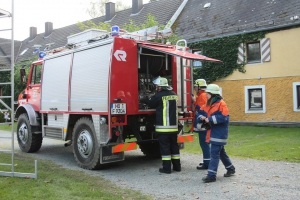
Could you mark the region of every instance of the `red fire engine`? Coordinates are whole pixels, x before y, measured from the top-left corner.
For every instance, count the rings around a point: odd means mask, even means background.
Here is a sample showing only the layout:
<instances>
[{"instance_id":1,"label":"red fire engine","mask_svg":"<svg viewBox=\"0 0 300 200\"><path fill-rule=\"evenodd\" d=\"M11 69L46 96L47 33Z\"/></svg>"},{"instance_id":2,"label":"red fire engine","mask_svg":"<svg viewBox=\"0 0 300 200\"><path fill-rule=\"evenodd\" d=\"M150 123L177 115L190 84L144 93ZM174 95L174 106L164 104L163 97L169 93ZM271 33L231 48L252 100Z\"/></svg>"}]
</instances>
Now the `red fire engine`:
<instances>
[{"instance_id":1,"label":"red fire engine","mask_svg":"<svg viewBox=\"0 0 300 200\"><path fill-rule=\"evenodd\" d=\"M186 42L180 45L181 41L174 45L156 43L135 39L127 35L113 37L103 31L95 37L87 38L86 34L97 30L91 30L70 37L67 46L49 51L43 60L36 61L31 64L26 89L19 95L16 116L18 120L17 135L19 146L23 152L37 152L41 147L43 138L48 137L66 141L65 147L72 144L74 156L79 166L86 169L100 169L104 164L124 160L124 151L134 150L138 146L145 155L160 156L159 147L155 130L155 110L140 102L140 100L155 93L155 87L151 81L158 76L167 78L179 97L179 103L178 107L181 113L186 113L192 109L190 95L193 87L191 83L192 79L191 60L198 60L220 62L217 60L187 52ZM189 141L192 135L184 134L182 130L177 138L179 142ZM190 120L193 116L182 116L181 121ZM24 70L20 70L23 80L26 75Z\"/></svg>"}]
</instances>

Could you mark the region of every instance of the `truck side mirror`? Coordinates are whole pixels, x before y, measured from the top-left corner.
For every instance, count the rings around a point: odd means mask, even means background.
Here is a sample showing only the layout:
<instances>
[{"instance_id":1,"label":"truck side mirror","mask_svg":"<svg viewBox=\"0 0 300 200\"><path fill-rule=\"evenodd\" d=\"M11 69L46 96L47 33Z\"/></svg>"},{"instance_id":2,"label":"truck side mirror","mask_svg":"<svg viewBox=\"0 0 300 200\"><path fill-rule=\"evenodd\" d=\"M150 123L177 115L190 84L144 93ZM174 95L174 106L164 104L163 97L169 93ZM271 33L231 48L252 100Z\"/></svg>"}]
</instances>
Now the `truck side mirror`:
<instances>
[{"instance_id":1,"label":"truck side mirror","mask_svg":"<svg viewBox=\"0 0 300 200\"><path fill-rule=\"evenodd\" d=\"M26 79L26 72L24 68L21 68L20 71L20 79L22 83L24 83Z\"/></svg>"}]
</instances>

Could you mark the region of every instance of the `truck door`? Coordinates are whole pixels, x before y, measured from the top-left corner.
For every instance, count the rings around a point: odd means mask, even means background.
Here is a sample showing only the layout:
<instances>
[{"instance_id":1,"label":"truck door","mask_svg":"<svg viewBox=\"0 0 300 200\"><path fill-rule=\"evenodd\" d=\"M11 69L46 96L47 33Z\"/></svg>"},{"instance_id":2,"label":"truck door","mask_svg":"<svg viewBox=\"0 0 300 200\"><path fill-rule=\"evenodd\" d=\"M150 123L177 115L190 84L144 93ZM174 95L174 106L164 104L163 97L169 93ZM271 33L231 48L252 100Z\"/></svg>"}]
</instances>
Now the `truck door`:
<instances>
[{"instance_id":1,"label":"truck door","mask_svg":"<svg viewBox=\"0 0 300 200\"><path fill-rule=\"evenodd\" d=\"M179 107L181 111L184 111L192 109L191 101L190 96L193 89L193 84L190 83L193 81L192 72L193 72L189 63L191 63L186 60L199 60L203 61L220 63L221 61L219 60L200 55L190 53L184 50L187 46L183 47L176 45L175 47L170 45L170 46L165 45L153 44L145 42L141 42L139 45L140 48L144 48L171 55L176 58L176 70L173 71L175 72L173 75L174 79L172 80L176 83L173 84L175 91L179 97L179 103L178 107Z\"/></svg>"},{"instance_id":2,"label":"truck door","mask_svg":"<svg viewBox=\"0 0 300 200\"><path fill-rule=\"evenodd\" d=\"M27 92L27 103L31 104L34 108L34 110L40 110L40 93L41 79L42 67L42 63L37 63L32 65L31 70L29 75L29 79L27 83L26 94Z\"/></svg>"}]
</instances>

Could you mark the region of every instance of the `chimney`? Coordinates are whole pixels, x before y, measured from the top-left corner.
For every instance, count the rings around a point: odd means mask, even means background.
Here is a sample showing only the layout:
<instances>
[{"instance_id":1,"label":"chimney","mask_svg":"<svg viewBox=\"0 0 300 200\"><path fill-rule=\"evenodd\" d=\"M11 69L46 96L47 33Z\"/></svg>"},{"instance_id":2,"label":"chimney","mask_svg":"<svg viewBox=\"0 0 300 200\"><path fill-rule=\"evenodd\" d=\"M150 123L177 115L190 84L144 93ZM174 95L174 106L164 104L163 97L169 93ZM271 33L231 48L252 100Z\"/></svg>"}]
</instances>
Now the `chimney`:
<instances>
[{"instance_id":1,"label":"chimney","mask_svg":"<svg viewBox=\"0 0 300 200\"><path fill-rule=\"evenodd\" d=\"M109 2L108 1L105 5L106 12L106 16L105 21L109 21L112 20L112 19L115 15L115 3Z\"/></svg>"},{"instance_id":2,"label":"chimney","mask_svg":"<svg viewBox=\"0 0 300 200\"><path fill-rule=\"evenodd\" d=\"M33 40L37 35L37 28L35 27L30 27L30 32L29 41Z\"/></svg>"},{"instance_id":3,"label":"chimney","mask_svg":"<svg viewBox=\"0 0 300 200\"><path fill-rule=\"evenodd\" d=\"M51 22L46 22L45 25L45 32L44 37L48 37L53 31L53 23Z\"/></svg>"},{"instance_id":4,"label":"chimney","mask_svg":"<svg viewBox=\"0 0 300 200\"><path fill-rule=\"evenodd\" d=\"M138 14L142 8L143 6L143 0L132 0L132 14L135 15L133 14Z\"/></svg>"}]
</instances>

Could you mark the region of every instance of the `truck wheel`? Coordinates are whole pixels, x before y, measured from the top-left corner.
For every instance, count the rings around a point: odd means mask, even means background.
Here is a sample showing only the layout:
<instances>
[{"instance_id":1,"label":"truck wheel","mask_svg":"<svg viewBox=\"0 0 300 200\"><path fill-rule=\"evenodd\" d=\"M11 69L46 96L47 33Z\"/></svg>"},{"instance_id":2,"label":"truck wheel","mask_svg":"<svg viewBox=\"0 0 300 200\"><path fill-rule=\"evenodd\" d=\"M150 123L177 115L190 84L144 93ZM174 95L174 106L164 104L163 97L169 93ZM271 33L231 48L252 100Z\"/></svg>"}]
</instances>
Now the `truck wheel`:
<instances>
[{"instance_id":1,"label":"truck wheel","mask_svg":"<svg viewBox=\"0 0 300 200\"><path fill-rule=\"evenodd\" d=\"M38 151L41 147L43 138L42 135L43 134L34 134L32 131L32 125L31 127L28 117L29 116L25 113L24 113L19 116L17 126L17 136L18 142L20 149L24 152L30 153Z\"/></svg>"},{"instance_id":2,"label":"truck wheel","mask_svg":"<svg viewBox=\"0 0 300 200\"><path fill-rule=\"evenodd\" d=\"M74 127L73 134L73 153L76 160L79 166L85 169L91 169L89 170L99 169L100 167L100 148L96 137L94 128L93 123L89 118L83 117L77 121Z\"/></svg>"},{"instance_id":3,"label":"truck wheel","mask_svg":"<svg viewBox=\"0 0 300 200\"><path fill-rule=\"evenodd\" d=\"M161 156L160 149L158 141L157 142L145 143L139 144L139 146L141 150L144 154L145 155L148 157L156 158L160 158Z\"/></svg>"}]
</instances>

